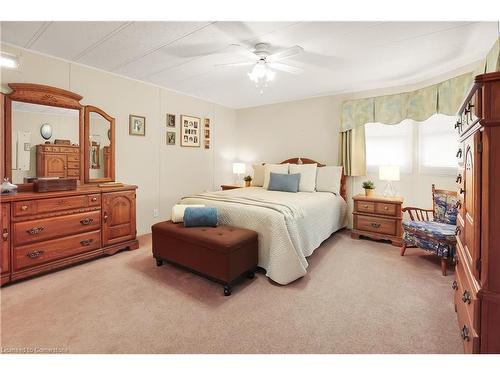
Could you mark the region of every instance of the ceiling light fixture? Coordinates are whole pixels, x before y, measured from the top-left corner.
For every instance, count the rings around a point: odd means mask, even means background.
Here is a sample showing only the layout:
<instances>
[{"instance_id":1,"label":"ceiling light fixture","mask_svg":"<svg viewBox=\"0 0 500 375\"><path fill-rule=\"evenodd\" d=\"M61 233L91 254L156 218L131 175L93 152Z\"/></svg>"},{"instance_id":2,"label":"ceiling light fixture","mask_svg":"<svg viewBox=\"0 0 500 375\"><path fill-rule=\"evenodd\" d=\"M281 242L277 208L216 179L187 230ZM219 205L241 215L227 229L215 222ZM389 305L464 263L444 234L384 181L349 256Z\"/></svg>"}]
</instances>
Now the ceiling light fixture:
<instances>
[{"instance_id":1,"label":"ceiling light fixture","mask_svg":"<svg viewBox=\"0 0 500 375\"><path fill-rule=\"evenodd\" d=\"M266 62L265 59L260 59L254 66L251 72L247 74L250 80L255 83L256 87L260 89L261 95L264 91L264 88L268 87L268 83L274 80L276 75L276 72L272 70Z\"/></svg>"},{"instance_id":2,"label":"ceiling light fixture","mask_svg":"<svg viewBox=\"0 0 500 375\"><path fill-rule=\"evenodd\" d=\"M0 55L0 66L3 67L10 69L18 69L19 65L19 58L16 56L2 52Z\"/></svg>"}]
</instances>

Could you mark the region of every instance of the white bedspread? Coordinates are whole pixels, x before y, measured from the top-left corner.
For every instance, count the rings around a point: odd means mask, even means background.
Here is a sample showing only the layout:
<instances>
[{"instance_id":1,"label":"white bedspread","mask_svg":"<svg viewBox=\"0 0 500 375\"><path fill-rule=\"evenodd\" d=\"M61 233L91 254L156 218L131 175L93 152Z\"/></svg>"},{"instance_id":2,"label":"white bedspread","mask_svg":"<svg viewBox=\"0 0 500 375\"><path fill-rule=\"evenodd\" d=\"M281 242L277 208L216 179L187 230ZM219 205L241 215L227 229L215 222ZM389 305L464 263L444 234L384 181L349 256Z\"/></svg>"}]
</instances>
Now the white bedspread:
<instances>
[{"instance_id":1,"label":"white bedspread","mask_svg":"<svg viewBox=\"0 0 500 375\"><path fill-rule=\"evenodd\" d=\"M180 202L184 204L204 204L208 206L217 207L219 212L219 223L249 229L256 231L259 236L259 266L266 270L266 275L279 284L287 284L305 275L308 264L306 258L326 239L334 232L346 226L347 205L344 199L331 193L321 192L308 193L304 192L293 193L270 191L257 187L205 193L184 197Z\"/></svg>"}]
</instances>

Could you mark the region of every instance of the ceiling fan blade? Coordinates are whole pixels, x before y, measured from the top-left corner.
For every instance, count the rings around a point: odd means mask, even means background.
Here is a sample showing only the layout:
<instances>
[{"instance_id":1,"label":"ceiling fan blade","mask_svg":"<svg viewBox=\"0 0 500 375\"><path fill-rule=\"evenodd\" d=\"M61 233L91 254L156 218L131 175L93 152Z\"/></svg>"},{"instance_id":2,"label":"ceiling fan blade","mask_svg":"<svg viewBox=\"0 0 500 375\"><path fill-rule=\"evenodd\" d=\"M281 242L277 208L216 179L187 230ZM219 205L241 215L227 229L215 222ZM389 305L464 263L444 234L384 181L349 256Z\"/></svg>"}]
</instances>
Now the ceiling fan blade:
<instances>
[{"instance_id":1,"label":"ceiling fan blade","mask_svg":"<svg viewBox=\"0 0 500 375\"><path fill-rule=\"evenodd\" d=\"M268 56L266 60L270 62L274 62L282 60L294 56L303 52L305 50L301 47L296 45L296 46L291 47L277 52Z\"/></svg>"},{"instance_id":2,"label":"ceiling fan blade","mask_svg":"<svg viewBox=\"0 0 500 375\"><path fill-rule=\"evenodd\" d=\"M213 65L216 67L223 67L240 66L248 66L255 65L255 62L237 62L235 63L217 64Z\"/></svg>"},{"instance_id":3,"label":"ceiling fan blade","mask_svg":"<svg viewBox=\"0 0 500 375\"><path fill-rule=\"evenodd\" d=\"M268 64L270 68L282 71L293 74L299 74L305 71L301 68L295 67L287 64L274 62Z\"/></svg>"},{"instance_id":4,"label":"ceiling fan blade","mask_svg":"<svg viewBox=\"0 0 500 375\"><path fill-rule=\"evenodd\" d=\"M239 44L230 44L229 46L229 50L231 50L237 53L243 57L245 57L254 61L255 61L261 58L253 52L251 50L244 46Z\"/></svg>"}]
</instances>

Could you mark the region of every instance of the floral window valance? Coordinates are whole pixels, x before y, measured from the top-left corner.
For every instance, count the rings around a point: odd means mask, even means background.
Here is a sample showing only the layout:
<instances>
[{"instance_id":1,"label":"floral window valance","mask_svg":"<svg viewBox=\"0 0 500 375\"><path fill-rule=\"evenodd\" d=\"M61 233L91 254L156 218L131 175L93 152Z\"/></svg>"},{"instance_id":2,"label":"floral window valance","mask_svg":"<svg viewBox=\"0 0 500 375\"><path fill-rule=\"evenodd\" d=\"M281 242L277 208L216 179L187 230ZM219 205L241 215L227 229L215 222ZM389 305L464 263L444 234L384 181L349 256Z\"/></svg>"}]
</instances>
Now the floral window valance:
<instances>
[{"instance_id":1,"label":"floral window valance","mask_svg":"<svg viewBox=\"0 0 500 375\"><path fill-rule=\"evenodd\" d=\"M439 113L449 115L454 115L458 110L461 103L472 83L473 77L473 73L467 73L432 86L409 92L392 95L345 101L342 105L342 130L344 131L355 128L370 122L378 122L386 124L395 124L399 123L405 119L412 119L416 121L424 121L434 114Z\"/></svg>"}]
</instances>

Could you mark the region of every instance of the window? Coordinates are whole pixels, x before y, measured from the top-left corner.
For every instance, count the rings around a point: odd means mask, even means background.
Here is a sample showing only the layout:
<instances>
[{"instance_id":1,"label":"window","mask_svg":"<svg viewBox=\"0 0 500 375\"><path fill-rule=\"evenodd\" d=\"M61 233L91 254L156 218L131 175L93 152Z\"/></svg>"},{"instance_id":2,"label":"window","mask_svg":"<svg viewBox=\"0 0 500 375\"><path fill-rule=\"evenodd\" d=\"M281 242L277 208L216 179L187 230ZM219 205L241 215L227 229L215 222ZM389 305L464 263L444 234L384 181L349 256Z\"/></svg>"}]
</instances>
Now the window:
<instances>
[{"instance_id":1,"label":"window","mask_svg":"<svg viewBox=\"0 0 500 375\"><path fill-rule=\"evenodd\" d=\"M456 117L437 114L425 121L418 123L411 120L404 120L400 124L392 125L377 123L369 123L365 125L367 168L369 172L377 172L380 165L396 165L400 167L402 173L413 173L413 165L419 166L416 172L424 174L443 175L452 175L456 173L456 160L455 155L458 138L453 126Z\"/></svg>"},{"instance_id":2,"label":"window","mask_svg":"<svg viewBox=\"0 0 500 375\"><path fill-rule=\"evenodd\" d=\"M379 123L369 123L365 125L366 149L366 158L368 171L377 172L380 165L395 165L399 166L402 173L412 173L413 151L413 134L414 128L413 121L409 120L405 120L399 124L393 125L387 125Z\"/></svg>"},{"instance_id":3,"label":"window","mask_svg":"<svg viewBox=\"0 0 500 375\"><path fill-rule=\"evenodd\" d=\"M458 138L457 133L454 129L453 124L456 117L436 114L424 122L418 123L419 167L419 172L425 174L455 174L457 166L456 153Z\"/></svg>"}]
</instances>

